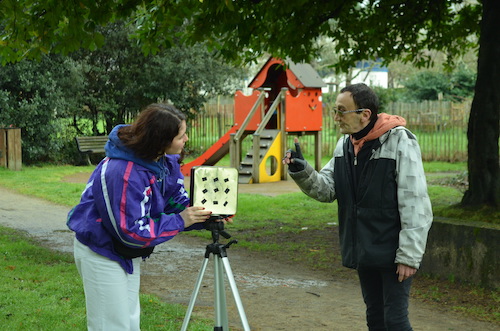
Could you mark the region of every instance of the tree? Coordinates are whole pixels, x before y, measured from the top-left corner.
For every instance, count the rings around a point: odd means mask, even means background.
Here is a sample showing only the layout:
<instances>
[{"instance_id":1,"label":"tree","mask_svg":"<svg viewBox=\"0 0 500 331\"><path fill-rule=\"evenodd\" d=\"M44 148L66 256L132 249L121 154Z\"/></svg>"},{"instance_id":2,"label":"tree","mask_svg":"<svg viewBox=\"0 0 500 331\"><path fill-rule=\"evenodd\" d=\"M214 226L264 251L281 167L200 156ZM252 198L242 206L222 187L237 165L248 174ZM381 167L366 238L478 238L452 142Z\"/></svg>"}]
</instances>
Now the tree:
<instances>
[{"instance_id":1,"label":"tree","mask_svg":"<svg viewBox=\"0 0 500 331\"><path fill-rule=\"evenodd\" d=\"M434 71L425 70L409 76L406 80L402 82L405 88L407 97L410 101L438 100L441 96L443 100L460 101L473 97L474 91L474 84L476 80L476 74L467 70L463 66L459 66L459 68L451 73L447 72L445 73Z\"/></svg>"},{"instance_id":2,"label":"tree","mask_svg":"<svg viewBox=\"0 0 500 331\"><path fill-rule=\"evenodd\" d=\"M44 56L40 61L27 60L17 64L10 64L0 69L0 126L12 126L22 128L23 152L23 161L28 164L38 162L46 162L54 160L54 155L62 146L63 127L56 120L68 107L67 100L72 100L66 96L61 88L60 84L66 82L66 78L70 76L71 69L66 60L59 56ZM66 90L69 95L73 90Z\"/></svg>"},{"instance_id":3,"label":"tree","mask_svg":"<svg viewBox=\"0 0 500 331\"><path fill-rule=\"evenodd\" d=\"M176 39L189 43L204 41L221 55L233 61L251 61L268 52L274 56L295 61L309 61L317 55L320 47L315 40L320 36L329 37L336 41L336 50L341 56L335 68L346 71L357 60L383 58L387 64L393 60L412 63L417 66L431 66L433 61L428 52L438 49L448 55L448 65L452 66L454 57L477 45L479 35L478 75L468 131L469 147L469 191L463 196L463 205L500 205L499 134L499 84L494 78L499 69L500 38L499 32L500 2L493 0L411 0L345 0L331 1L309 0L271 0L213 1L181 0L177 1L103 0L99 1L81 0L78 6L69 9L66 3L51 1L50 11L46 7L48 2L32 0L2 0L0 10L3 15L0 56L3 63L25 56L36 56L42 52L69 52L80 47L94 48L99 46L101 39L96 27L116 18L128 18L135 27L133 35L140 42L144 53L155 53L166 47L171 47Z\"/></svg>"},{"instance_id":4,"label":"tree","mask_svg":"<svg viewBox=\"0 0 500 331\"><path fill-rule=\"evenodd\" d=\"M483 5L483 18L481 22L481 31L478 61L478 75L475 87L475 92L468 127L468 156L469 188L465 193L462 201L462 205L479 205L484 203L498 207L500 198L499 148L500 86L498 79L500 75L500 65L497 61L500 57L500 36L497 32L500 28L500 2L493 0L484 0Z\"/></svg>"},{"instance_id":5,"label":"tree","mask_svg":"<svg viewBox=\"0 0 500 331\"><path fill-rule=\"evenodd\" d=\"M134 117L144 105L161 100L169 100L188 115L200 111L209 96L222 95L235 90L231 84L242 71L216 59L201 45L185 47L175 47L148 57L144 56L137 44L127 38L129 30L121 21L97 28L107 41L101 48L91 51L83 48L64 57L59 55L44 55L37 61L27 59L0 67L0 126L14 125L22 128L23 152L23 161L28 164L55 161L71 162L78 157L74 144L74 136L79 135L89 135L108 134L116 124L125 123Z\"/></svg>"},{"instance_id":6,"label":"tree","mask_svg":"<svg viewBox=\"0 0 500 331\"><path fill-rule=\"evenodd\" d=\"M417 100L438 100L439 94L445 92L445 93L449 92L450 82L447 76L441 74L436 72L427 71L423 71L416 74L408 78L404 85L408 92L410 99Z\"/></svg>"},{"instance_id":7,"label":"tree","mask_svg":"<svg viewBox=\"0 0 500 331\"><path fill-rule=\"evenodd\" d=\"M135 116L144 105L161 100L168 100L176 105L176 107L188 115L201 109L208 95L219 95L227 93L240 71L214 58L206 48L199 45L184 47L174 47L151 56L145 56L135 42L128 39L131 30L121 22L116 22L97 29L104 36L105 44L97 50L92 51L84 49L69 54L80 69L84 86L80 102L80 111L75 113L79 117L89 118L92 122L91 134L109 133L115 125L126 122ZM98 123L103 120L105 124L104 128L98 128ZM78 131L82 133L75 120L75 125Z\"/></svg>"}]
</instances>

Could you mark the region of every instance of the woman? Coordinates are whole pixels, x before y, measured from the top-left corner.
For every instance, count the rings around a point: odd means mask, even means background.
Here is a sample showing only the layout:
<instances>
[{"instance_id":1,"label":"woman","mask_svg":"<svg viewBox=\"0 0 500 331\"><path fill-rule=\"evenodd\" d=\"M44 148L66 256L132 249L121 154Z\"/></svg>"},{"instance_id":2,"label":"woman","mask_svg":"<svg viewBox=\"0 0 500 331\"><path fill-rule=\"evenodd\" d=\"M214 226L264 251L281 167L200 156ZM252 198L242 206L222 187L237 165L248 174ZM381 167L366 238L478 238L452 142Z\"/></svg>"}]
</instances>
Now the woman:
<instances>
[{"instance_id":1,"label":"woman","mask_svg":"<svg viewBox=\"0 0 500 331\"><path fill-rule=\"evenodd\" d=\"M142 111L132 125L119 125L112 130L105 148L106 155L93 172L83 193L80 202L69 214L67 223L69 228L75 232L74 254L77 267L83 281L86 300L88 330L140 330L139 288L140 284L140 260L148 257L156 245L171 239L181 231L203 228L203 224L210 216L211 212L195 206L188 207L189 199L183 184L183 176L180 171L180 155L187 140L185 115L170 104L151 104Z\"/></svg>"}]
</instances>

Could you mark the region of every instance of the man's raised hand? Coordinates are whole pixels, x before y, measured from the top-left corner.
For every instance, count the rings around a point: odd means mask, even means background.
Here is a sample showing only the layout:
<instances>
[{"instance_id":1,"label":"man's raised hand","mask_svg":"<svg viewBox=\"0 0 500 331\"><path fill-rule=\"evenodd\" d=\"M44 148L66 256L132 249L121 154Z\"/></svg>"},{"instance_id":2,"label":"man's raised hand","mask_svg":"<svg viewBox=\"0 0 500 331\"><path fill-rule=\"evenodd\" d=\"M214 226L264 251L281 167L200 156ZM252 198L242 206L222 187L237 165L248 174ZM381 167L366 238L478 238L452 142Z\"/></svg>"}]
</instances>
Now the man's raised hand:
<instances>
[{"instance_id":1,"label":"man's raised hand","mask_svg":"<svg viewBox=\"0 0 500 331\"><path fill-rule=\"evenodd\" d=\"M294 138L295 152L291 149L287 150L283 159L283 161L282 159L283 164L288 165L290 172L296 172L304 170L306 163L302 154L298 138Z\"/></svg>"}]
</instances>

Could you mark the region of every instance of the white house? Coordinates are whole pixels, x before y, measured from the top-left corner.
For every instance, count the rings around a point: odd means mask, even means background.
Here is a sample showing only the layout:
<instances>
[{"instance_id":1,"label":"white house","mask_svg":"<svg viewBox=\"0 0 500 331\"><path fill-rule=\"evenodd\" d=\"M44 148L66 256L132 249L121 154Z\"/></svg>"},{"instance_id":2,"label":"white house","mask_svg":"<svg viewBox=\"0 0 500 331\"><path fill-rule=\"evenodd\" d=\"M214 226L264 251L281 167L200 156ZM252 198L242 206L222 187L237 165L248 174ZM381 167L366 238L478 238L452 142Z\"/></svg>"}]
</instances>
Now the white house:
<instances>
[{"instance_id":1,"label":"white house","mask_svg":"<svg viewBox=\"0 0 500 331\"><path fill-rule=\"evenodd\" d=\"M381 60L374 61L358 61L355 67L352 69L351 84L360 83L364 83L371 87L377 86L385 88L388 88L388 68L381 65ZM345 74L341 76L330 76L322 78L328 86L322 89L322 93L331 93L337 91L346 86L346 77Z\"/></svg>"}]
</instances>

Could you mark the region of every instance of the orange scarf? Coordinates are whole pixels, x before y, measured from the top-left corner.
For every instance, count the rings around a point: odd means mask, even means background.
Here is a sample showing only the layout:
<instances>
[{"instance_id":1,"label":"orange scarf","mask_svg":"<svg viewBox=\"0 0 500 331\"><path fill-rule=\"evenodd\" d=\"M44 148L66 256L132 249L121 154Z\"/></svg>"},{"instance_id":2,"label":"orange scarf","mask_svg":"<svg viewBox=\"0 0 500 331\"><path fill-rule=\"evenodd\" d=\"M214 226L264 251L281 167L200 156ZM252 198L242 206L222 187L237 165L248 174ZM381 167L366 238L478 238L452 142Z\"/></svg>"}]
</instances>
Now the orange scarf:
<instances>
[{"instance_id":1,"label":"orange scarf","mask_svg":"<svg viewBox=\"0 0 500 331\"><path fill-rule=\"evenodd\" d=\"M391 115L384 113L378 114L378 118L373 128L369 131L367 135L362 138L357 140L350 136L351 141L354 147L354 155L358 154L365 142L373 140L378 138L385 133L390 130L398 126L406 126L406 120L399 116L395 115Z\"/></svg>"}]
</instances>

